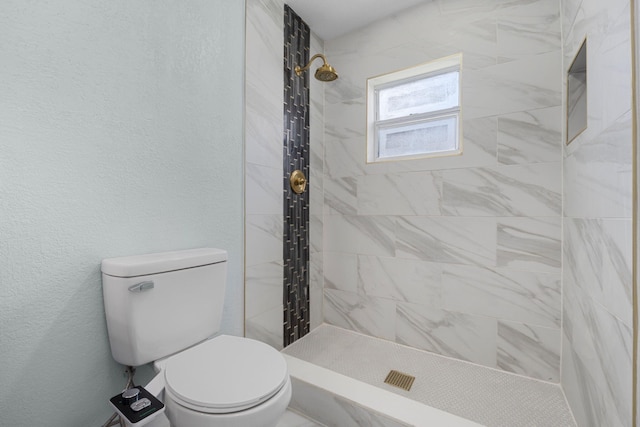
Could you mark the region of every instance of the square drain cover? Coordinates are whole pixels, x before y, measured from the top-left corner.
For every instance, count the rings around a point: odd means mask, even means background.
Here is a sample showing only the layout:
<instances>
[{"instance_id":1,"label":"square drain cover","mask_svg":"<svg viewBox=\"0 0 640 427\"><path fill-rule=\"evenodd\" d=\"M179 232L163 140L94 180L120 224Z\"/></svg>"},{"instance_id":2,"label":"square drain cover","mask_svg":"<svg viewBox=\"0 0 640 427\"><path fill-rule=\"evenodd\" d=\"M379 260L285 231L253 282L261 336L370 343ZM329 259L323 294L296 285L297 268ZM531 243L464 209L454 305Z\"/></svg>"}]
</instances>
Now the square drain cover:
<instances>
[{"instance_id":1,"label":"square drain cover","mask_svg":"<svg viewBox=\"0 0 640 427\"><path fill-rule=\"evenodd\" d=\"M409 391L413 384L415 377L395 370L391 370L383 382L399 388Z\"/></svg>"}]
</instances>

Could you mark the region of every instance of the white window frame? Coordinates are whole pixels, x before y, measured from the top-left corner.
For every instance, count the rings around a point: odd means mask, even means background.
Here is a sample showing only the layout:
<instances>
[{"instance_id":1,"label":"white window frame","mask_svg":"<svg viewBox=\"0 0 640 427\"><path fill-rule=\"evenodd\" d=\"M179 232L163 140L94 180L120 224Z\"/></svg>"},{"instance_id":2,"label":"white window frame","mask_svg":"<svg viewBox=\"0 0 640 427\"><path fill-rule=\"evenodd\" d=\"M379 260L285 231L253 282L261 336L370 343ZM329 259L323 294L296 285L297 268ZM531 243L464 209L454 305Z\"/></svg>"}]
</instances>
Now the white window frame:
<instances>
[{"instance_id":1,"label":"white window frame","mask_svg":"<svg viewBox=\"0 0 640 427\"><path fill-rule=\"evenodd\" d=\"M402 70L374 77L367 79L367 163L375 163L401 160L458 155L462 154L462 124L461 116L462 94L461 80L462 66L462 53L454 55ZM384 120L379 120L379 108L378 91L387 88L406 83L412 80L416 80L447 73L458 70L458 107L450 108L414 115L410 115ZM457 141L456 148L452 150L404 155L389 157L379 157L378 128L403 127L419 121L443 119L455 118L456 122L455 137Z\"/></svg>"}]
</instances>

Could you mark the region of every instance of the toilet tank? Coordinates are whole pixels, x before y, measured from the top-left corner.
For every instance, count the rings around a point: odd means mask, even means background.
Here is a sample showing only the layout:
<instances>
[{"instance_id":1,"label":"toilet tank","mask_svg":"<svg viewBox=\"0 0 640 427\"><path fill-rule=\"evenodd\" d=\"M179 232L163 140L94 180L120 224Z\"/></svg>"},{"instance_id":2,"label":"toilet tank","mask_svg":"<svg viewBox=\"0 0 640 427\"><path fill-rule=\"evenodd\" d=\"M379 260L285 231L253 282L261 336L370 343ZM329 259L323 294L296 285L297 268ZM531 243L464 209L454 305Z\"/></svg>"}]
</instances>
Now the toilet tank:
<instances>
[{"instance_id":1,"label":"toilet tank","mask_svg":"<svg viewBox=\"0 0 640 427\"><path fill-rule=\"evenodd\" d=\"M227 253L223 250L210 248L197 249L106 259L102 261L102 277L104 301L109 338L113 358L120 363L129 366L138 366L178 352L220 332L226 282Z\"/></svg>"}]
</instances>

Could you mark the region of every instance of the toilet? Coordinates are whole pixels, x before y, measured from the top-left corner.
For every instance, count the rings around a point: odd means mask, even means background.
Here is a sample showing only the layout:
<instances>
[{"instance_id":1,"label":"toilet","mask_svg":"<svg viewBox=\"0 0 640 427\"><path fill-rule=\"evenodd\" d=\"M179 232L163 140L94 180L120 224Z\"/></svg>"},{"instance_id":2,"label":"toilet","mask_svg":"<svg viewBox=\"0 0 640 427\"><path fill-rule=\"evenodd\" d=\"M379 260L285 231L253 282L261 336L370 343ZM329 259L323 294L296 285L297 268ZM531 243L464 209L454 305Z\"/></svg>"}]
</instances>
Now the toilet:
<instances>
[{"instance_id":1,"label":"toilet","mask_svg":"<svg viewBox=\"0 0 640 427\"><path fill-rule=\"evenodd\" d=\"M172 427L206 427L223 426L262 427L275 426L286 410L291 398L291 385L286 362L279 352L267 344L247 338L219 334L222 316L226 283L227 251L210 248L188 250L102 260L103 293L109 339L113 358L121 364L134 367L153 362L157 376L145 387L164 402L166 415Z\"/></svg>"}]
</instances>

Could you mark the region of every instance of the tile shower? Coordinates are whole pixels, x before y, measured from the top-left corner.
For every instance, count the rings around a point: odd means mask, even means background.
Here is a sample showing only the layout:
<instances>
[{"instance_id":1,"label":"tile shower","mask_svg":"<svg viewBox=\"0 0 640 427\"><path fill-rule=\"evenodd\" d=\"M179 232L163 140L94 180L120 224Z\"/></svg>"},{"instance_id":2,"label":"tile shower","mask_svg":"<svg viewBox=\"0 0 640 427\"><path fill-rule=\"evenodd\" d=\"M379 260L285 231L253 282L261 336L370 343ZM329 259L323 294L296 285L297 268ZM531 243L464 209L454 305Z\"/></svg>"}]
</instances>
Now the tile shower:
<instances>
[{"instance_id":1,"label":"tile shower","mask_svg":"<svg viewBox=\"0 0 640 427\"><path fill-rule=\"evenodd\" d=\"M283 143L284 127L283 98L284 2L280 0L247 1L246 25L247 39L245 98L246 102L245 124L246 218L245 336L261 340L282 349L284 341L284 297L283 226L284 222L283 203ZM309 262L309 309L307 321L312 329L322 323L322 283L323 269L322 236L323 160L324 145L323 92L322 84L314 79L309 79L309 100L311 107L309 114L308 180ZM322 41L311 32L308 49L312 52L323 52Z\"/></svg>"},{"instance_id":2,"label":"tile shower","mask_svg":"<svg viewBox=\"0 0 640 427\"><path fill-rule=\"evenodd\" d=\"M631 148L629 2L618 0L604 6L594 0L476 1L432 1L324 44L312 34L311 51L324 52L340 73L340 79L328 85L311 81L310 303L311 329L324 322L407 345L510 372L562 384L579 425L630 425L631 409ZM282 251L281 215L282 133L282 62L283 0L247 1L247 250L246 334L282 347ZM366 165L364 141L365 81L369 77L457 53L463 52L463 156ZM563 149L563 72L585 37L589 36L590 71L612 86L589 89L589 130Z\"/></svg>"},{"instance_id":3,"label":"tile shower","mask_svg":"<svg viewBox=\"0 0 640 427\"><path fill-rule=\"evenodd\" d=\"M560 28L558 2L511 2L505 7L481 6L469 14L459 1L427 5L324 44L326 52L345 77L326 89L326 139L325 228L325 322L433 352L557 383L560 379L561 273L561 201L562 99ZM462 88L463 155L380 164L365 164L364 127L365 101L365 78L459 52L463 54ZM524 41L516 29L525 16L528 28L538 36Z\"/></svg>"}]
</instances>

